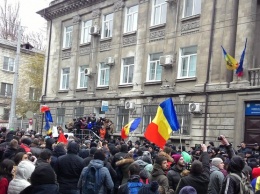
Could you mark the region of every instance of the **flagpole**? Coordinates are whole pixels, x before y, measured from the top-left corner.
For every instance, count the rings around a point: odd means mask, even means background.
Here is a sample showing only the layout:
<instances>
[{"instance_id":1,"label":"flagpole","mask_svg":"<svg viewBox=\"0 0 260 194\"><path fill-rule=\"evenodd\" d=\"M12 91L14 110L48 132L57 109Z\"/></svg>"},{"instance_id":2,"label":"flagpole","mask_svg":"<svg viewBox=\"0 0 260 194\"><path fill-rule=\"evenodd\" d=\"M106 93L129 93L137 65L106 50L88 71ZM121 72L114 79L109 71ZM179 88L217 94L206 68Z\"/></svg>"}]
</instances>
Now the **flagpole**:
<instances>
[{"instance_id":1,"label":"flagpole","mask_svg":"<svg viewBox=\"0 0 260 194\"><path fill-rule=\"evenodd\" d=\"M184 103L186 96L187 95L179 95L179 96L181 103L182 108L181 111L182 109L181 113L182 117L181 122L180 135L180 139L181 153L183 151L182 148L182 135L183 131L184 119Z\"/></svg>"},{"instance_id":2,"label":"flagpole","mask_svg":"<svg viewBox=\"0 0 260 194\"><path fill-rule=\"evenodd\" d=\"M128 139L127 143L130 141L133 136L135 132L135 129L131 134L131 135Z\"/></svg>"}]
</instances>

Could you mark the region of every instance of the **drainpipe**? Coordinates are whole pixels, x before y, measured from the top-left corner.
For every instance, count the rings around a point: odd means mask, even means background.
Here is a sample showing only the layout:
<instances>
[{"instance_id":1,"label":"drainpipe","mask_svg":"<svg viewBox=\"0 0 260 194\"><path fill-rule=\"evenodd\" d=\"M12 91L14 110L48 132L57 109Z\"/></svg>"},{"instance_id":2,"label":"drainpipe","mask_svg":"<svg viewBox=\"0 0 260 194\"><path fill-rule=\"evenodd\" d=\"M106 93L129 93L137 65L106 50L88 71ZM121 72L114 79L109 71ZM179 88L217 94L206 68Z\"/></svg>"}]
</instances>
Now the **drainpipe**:
<instances>
[{"instance_id":1,"label":"drainpipe","mask_svg":"<svg viewBox=\"0 0 260 194\"><path fill-rule=\"evenodd\" d=\"M212 15L211 22L210 40L209 45L209 52L207 64L207 73L206 80L204 84L204 87L203 92L205 96L205 109L204 122L203 139L203 143L205 143L206 139L207 123L208 105L209 97L209 93L207 91L207 84L209 83L210 71L211 60L212 56L213 40L213 35L215 20L216 4L216 0L214 0L213 3Z\"/></svg>"},{"instance_id":2,"label":"drainpipe","mask_svg":"<svg viewBox=\"0 0 260 194\"><path fill-rule=\"evenodd\" d=\"M49 37L48 46L47 61L46 66L47 64L46 71L45 80L45 84L44 93L41 98L41 104L44 105L45 103L43 99L43 97L46 97L47 93L47 82L49 69L50 55L51 41L52 25L52 20L50 20L50 26ZM44 113L42 113L42 119L41 134L42 135L43 126L44 118Z\"/></svg>"},{"instance_id":3,"label":"drainpipe","mask_svg":"<svg viewBox=\"0 0 260 194\"><path fill-rule=\"evenodd\" d=\"M236 38L237 31L238 15L239 4L239 0L233 0L233 6L231 7L234 7L233 12L233 21L232 30L231 28L229 43L230 47L229 51L231 56L235 57ZM230 82L234 81L233 80L233 71L228 70L226 74L227 86L228 89L230 86Z\"/></svg>"}]
</instances>

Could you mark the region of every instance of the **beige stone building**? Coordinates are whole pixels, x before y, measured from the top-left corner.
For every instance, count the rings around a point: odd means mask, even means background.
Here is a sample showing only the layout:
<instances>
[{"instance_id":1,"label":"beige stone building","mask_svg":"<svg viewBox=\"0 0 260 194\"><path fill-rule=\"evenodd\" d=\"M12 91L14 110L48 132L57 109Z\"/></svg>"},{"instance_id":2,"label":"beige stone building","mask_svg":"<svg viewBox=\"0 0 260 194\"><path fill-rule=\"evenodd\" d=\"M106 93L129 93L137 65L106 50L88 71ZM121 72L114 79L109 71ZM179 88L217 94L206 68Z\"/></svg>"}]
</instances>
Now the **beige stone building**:
<instances>
[{"instance_id":1,"label":"beige stone building","mask_svg":"<svg viewBox=\"0 0 260 194\"><path fill-rule=\"evenodd\" d=\"M0 77L1 86L0 95L0 127L4 126L8 126L9 114L10 114L11 102L13 87L14 77L16 65L15 64L16 57L17 43L9 40L0 39L0 62L1 66ZM42 57L45 53L41 51L34 48L28 43L21 45L20 57L19 68L19 75L17 87L17 98L21 98L25 100L36 100L38 101L40 97L40 93L32 86L25 76L26 72L26 68L31 59L36 55L41 55ZM28 127L28 119L22 117L17 115L18 120L15 124L16 127L27 129Z\"/></svg>"},{"instance_id":2,"label":"beige stone building","mask_svg":"<svg viewBox=\"0 0 260 194\"><path fill-rule=\"evenodd\" d=\"M257 107L260 103L259 74L258 64L260 59L260 48L259 39L260 27L259 20L260 2L253 0L210 0L64 0L57 0L50 3L48 7L37 12L48 21L49 47L46 60L44 81L45 85L43 103L48 104L51 108L54 119L54 125L63 125L73 118L92 113L109 118L115 123L115 135L120 135L121 128L133 118L142 117L142 122L133 136L142 138L147 125L155 115L159 103L169 97L173 99L179 120L182 127L181 143L193 145L205 141L215 140L221 134L226 135L234 144L238 144L242 141L249 143L260 142L260 112ZM221 47L221 44L230 55L234 56L239 61L244 47L246 38L248 39L246 53L244 61L244 75L241 79L236 76L235 71L227 70ZM170 140L178 144L180 140L180 132L174 132ZM108 104L107 111L101 111L102 104Z\"/></svg>"}]
</instances>

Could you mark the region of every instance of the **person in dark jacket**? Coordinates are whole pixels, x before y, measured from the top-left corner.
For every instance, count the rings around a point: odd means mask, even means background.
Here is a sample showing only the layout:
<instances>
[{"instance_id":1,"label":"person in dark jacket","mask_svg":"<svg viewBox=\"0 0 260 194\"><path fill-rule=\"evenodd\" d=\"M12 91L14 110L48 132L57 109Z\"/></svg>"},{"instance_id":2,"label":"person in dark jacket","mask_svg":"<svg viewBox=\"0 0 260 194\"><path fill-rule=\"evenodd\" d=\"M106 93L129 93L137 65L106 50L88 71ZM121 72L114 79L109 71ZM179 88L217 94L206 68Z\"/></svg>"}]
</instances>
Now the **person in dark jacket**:
<instances>
[{"instance_id":1,"label":"person in dark jacket","mask_svg":"<svg viewBox=\"0 0 260 194\"><path fill-rule=\"evenodd\" d=\"M229 162L227 171L230 173L233 173L237 175L228 174L225 178L223 182L220 194L227 194L225 193L232 194L236 194L240 193L240 181L236 176L236 175L242 178L242 176L245 176L242 171L245 166L245 162L244 161L240 156L236 156L231 144L229 144L228 140L222 135L221 134L222 139L221 141L224 146L225 144L227 151L228 155L230 159L230 162Z\"/></svg>"},{"instance_id":2,"label":"person in dark jacket","mask_svg":"<svg viewBox=\"0 0 260 194\"><path fill-rule=\"evenodd\" d=\"M39 157L36 162L35 166L38 166L44 164L50 164L51 158L51 151L46 149L47 150L43 150L40 154Z\"/></svg>"},{"instance_id":3,"label":"person in dark jacket","mask_svg":"<svg viewBox=\"0 0 260 194\"><path fill-rule=\"evenodd\" d=\"M95 152L97 151L97 147L91 147L90 152L88 157L83 160L83 163L84 167L88 166L90 162L94 157Z\"/></svg>"},{"instance_id":4,"label":"person in dark jacket","mask_svg":"<svg viewBox=\"0 0 260 194\"><path fill-rule=\"evenodd\" d=\"M168 177L167 179L166 172L168 168L167 159L165 156L157 156L155 160L155 164L153 165L153 169L151 173L151 178L150 182L155 181L157 181L159 185L160 186L164 188L166 194L173 194L174 192L173 190L169 188Z\"/></svg>"},{"instance_id":5,"label":"person in dark jacket","mask_svg":"<svg viewBox=\"0 0 260 194\"><path fill-rule=\"evenodd\" d=\"M83 185L87 184L85 178L87 170L92 166L94 166L98 171L97 176L98 174L99 178L98 180L101 181L96 184L100 185L100 187L99 192L95 194L107 194L108 189L109 190L112 190L114 186L112 179L108 170L105 166L104 168L105 155L103 151L101 150L97 150L94 155L93 161L92 159L90 162L90 164L86 167L84 167L81 173L78 183L78 188L81 189L83 188ZM84 192L84 191L82 193L86 194Z\"/></svg>"},{"instance_id":6,"label":"person in dark jacket","mask_svg":"<svg viewBox=\"0 0 260 194\"><path fill-rule=\"evenodd\" d=\"M1 159L13 159L15 155L19 152L18 148L19 147L18 142L18 141L14 139L12 140L11 140L10 144L6 150L5 150L3 154L3 158Z\"/></svg>"},{"instance_id":7,"label":"person in dark jacket","mask_svg":"<svg viewBox=\"0 0 260 194\"><path fill-rule=\"evenodd\" d=\"M190 173L189 175L182 178L179 183L176 189L175 194L179 194L179 193L182 188L186 186L190 186L194 187L199 194L206 194L207 192L209 181L210 173L209 156L207 152L207 146L204 144L202 144L201 147L202 152L200 158L201 161L197 160L196 160L192 163Z\"/></svg>"},{"instance_id":8,"label":"person in dark jacket","mask_svg":"<svg viewBox=\"0 0 260 194\"><path fill-rule=\"evenodd\" d=\"M185 169L184 166L185 168L185 163L183 158L181 154L176 154L172 155L172 156L174 160L175 164L169 171L168 170L167 177L169 181L169 185L170 189L171 189L175 190L181 178L181 172Z\"/></svg>"},{"instance_id":9,"label":"person in dark jacket","mask_svg":"<svg viewBox=\"0 0 260 194\"><path fill-rule=\"evenodd\" d=\"M133 190L134 189L137 193L143 185L142 181L141 183L140 180L140 175L139 177L140 170L140 166L138 164L134 163L132 163L129 167L129 171L130 177L128 181L124 184L119 186L118 193L119 194L129 194L129 190Z\"/></svg>"},{"instance_id":10,"label":"person in dark jacket","mask_svg":"<svg viewBox=\"0 0 260 194\"><path fill-rule=\"evenodd\" d=\"M56 182L56 176L54 171L50 165L48 164L42 164L39 166L37 166L31 176L31 185L24 189L20 194L44 194L48 193L55 194L59 194L59 191L58 186Z\"/></svg>"},{"instance_id":11,"label":"person in dark jacket","mask_svg":"<svg viewBox=\"0 0 260 194\"><path fill-rule=\"evenodd\" d=\"M219 193L221 189L224 178L224 174L220 171L224 168L224 163L222 159L217 157L212 159L210 171L210 181L208 187L208 194L219 194Z\"/></svg>"},{"instance_id":12,"label":"person in dark jacket","mask_svg":"<svg viewBox=\"0 0 260 194\"><path fill-rule=\"evenodd\" d=\"M57 179L59 184L59 190L60 194L79 194L79 190L77 187L78 180L80 176L82 170L84 166L83 165L83 159L77 155L79 150L79 144L74 141L72 141L68 143L67 152L67 154L59 157L57 161L55 171L57 175Z\"/></svg>"},{"instance_id":13,"label":"person in dark jacket","mask_svg":"<svg viewBox=\"0 0 260 194\"><path fill-rule=\"evenodd\" d=\"M32 155L33 155L38 158L40 154L42 151L43 150L39 147L40 143L38 138L35 138L31 144L30 147Z\"/></svg>"},{"instance_id":14,"label":"person in dark jacket","mask_svg":"<svg viewBox=\"0 0 260 194\"><path fill-rule=\"evenodd\" d=\"M55 168L58 157L62 156L66 154L66 151L63 144L59 144L55 146L53 152L52 157L51 155L51 160L50 164L53 168L54 170Z\"/></svg>"}]
</instances>

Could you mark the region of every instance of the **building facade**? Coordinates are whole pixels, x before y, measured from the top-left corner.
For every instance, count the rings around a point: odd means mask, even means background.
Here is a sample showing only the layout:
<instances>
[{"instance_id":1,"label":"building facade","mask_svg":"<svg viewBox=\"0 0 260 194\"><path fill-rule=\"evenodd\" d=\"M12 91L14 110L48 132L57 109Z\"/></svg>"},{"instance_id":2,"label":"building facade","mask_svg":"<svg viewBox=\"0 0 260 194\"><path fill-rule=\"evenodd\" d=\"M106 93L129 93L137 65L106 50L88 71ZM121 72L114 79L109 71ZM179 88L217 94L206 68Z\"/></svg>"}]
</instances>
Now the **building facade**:
<instances>
[{"instance_id":1,"label":"building facade","mask_svg":"<svg viewBox=\"0 0 260 194\"><path fill-rule=\"evenodd\" d=\"M0 95L0 127L8 127L9 117L10 113L11 103L13 88L14 78L16 65L15 64L17 48L17 43L9 40L0 39L0 62L1 66L0 77L1 86ZM28 72L28 65L33 59L37 55L44 56L44 52L33 48L29 43L21 45L20 53L19 68L18 73L19 71L19 76L17 86L17 106L18 104L18 100L22 99L26 101L39 101L41 93L33 86L26 75ZM19 115L17 111L16 117L19 119L15 121L14 126L25 129L29 127L28 119L23 115Z\"/></svg>"},{"instance_id":2,"label":"building facade","mask_svg":"<svg viewBox=\"0 0 260 194\"><path fill-rule=\"evenodd\" d=\"M251 107L257 108L259 100L259 71L258 66L260 47L258 34L260 30L258 15L260 6L258 1L190 0L63 0L57 0L50 3L49 7L37 12L48 21L49 43L45 68L43 98L42 102L50 106L54 120L54 125L63 125L73 118L92 113L111 119L115 125L115 136L120 134L121 128L135 117L143 117L142 122L133 136L142 138L144 131L155 115L159 103L169 97L173 99L177 113L182 129L172 134L170 141L193 145L202 141L216 140L219 135L223 134L229 138L235 145L244 140L249 143L259 142L260 114ZM244 48L246 38L248 39L246 53L244 61L244 77L238 78L233 71L227 70L221 47L225 48L227 52L238 60ZM108 103L107 111L101 111L102 104Z\"/></svg>"}]
</instances>

